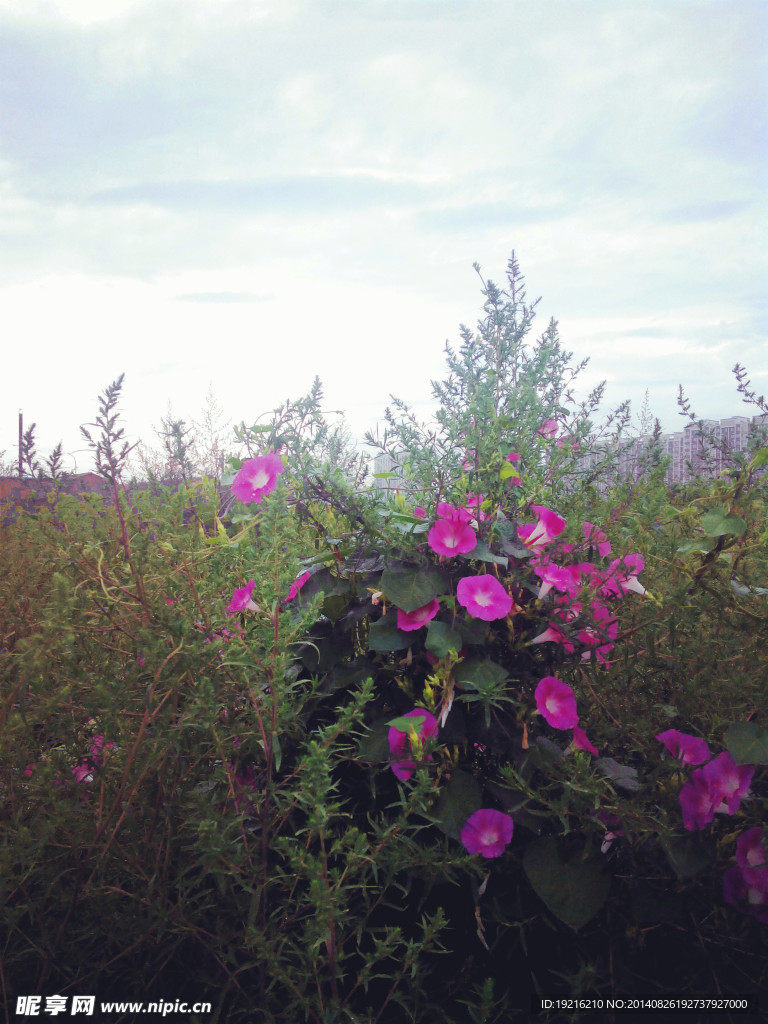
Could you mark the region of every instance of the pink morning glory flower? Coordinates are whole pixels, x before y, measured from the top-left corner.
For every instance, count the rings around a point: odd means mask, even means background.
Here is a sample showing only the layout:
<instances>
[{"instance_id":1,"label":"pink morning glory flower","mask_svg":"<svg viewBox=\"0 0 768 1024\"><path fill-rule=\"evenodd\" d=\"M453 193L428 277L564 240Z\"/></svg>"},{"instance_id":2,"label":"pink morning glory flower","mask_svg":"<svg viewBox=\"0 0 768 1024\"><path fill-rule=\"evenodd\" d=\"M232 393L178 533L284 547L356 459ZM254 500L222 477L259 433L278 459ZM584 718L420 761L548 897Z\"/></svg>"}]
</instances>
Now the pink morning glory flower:
<instances>
[{"instance_id":1,"label":"pink morning glory flower","mask_svg":"<svg viewBox=\"0 0 768 1024\"><path fill-rule=\"evenodd\" d=\"M768 923L768 891L750 885L744 877L738 865L733 865L724 872L723 879L723 894L726 901L732 904L740 905L742 910L753 915L763 923Z\"/></svg>"},{"instance_id":2,"label":"pink morning glory flower","mask_svg":"<svg viewBox=\"0 0 768 1024\"><path fill-rule=\"evenodd\" d=\"M578 595L581 570L581 566L575 565L561 567L551 562L533 566L534 572L542 581L538 594L538 598L542 598L553 588L574 597Z\"/></svg>"},{"instance_id":3,"label":"pink morning glory flower","mask_svg":"<svg viewBox=\"0 0 768 1024\"><path fill-rule=\"evenodd\" d=\"M245 609L256 611L260 611L259 607L252 599L252 595L255 584L255 580L251 579L245 587L235 589L230 603L226 610L226 615L230 617Z\"/></svg>"},{"instance_id":4,"label":"pink morning glory flower","mask_svg":"<svg viewBox=\"0 0 768 1024\"><path fill-rule=\"evenodd\" d=\"M473 515L470 511L462 507L457 508L446 502L440 501L436 507L436 515L441 519L458 521L462 523L468 523L472 521Z\"/></svg>"},{"instance_id":5,"label":"pink morning glory flower","mask_svg":"<svg viewBox=\"0 0 768 1024\"><path fill-rule=\"evenodd\" d=\"M596 816L606 827L606 829L601 846L601 853L606 853L610 848L616 839L625 835L624 830L620 827L621 823L621 819L615 815L604 811L596 811Z\"/></svg>"},{"instance_id":6,"label":"pink morning glory flower","mask_svg":"<svg viewBox=\"0 0 768 1024\"><path fill-rule=\"evenodd\" d=\"M272 451L266 455L244 461L233 481L231 487L232 493L241 501L245 503L253 502L260 503L264 497L275 489L277 482L277 477L283 472L285 467L280 457Z\"/></svg>"},{"instance_id":7,"label":"pink morning glory flower","mask_svg":"<svg viewBox=\"0 0 768 1024\"><path fill-rule=\"evenodd\" d=\"M640 584L636 577L644 568L644 559L638 554L629 554L620 559L613 560L608 567L601 592L605 596L611 595L622 597L627 592L632 591L642 595L646 593L646 589Z\"/></svg>"},{"instance_id":8,"label":"pink morning glory flower","mask_svg":"<svg viewBox=\"0 0 768 1024\"><path fill-rule=\"evenodd\" d=\"M515 464L521 460L521 455L511 450L505 458L505 460L511 463Z\"/></svg>"},{"instance_id":9,"label":"pink morning glory flower","mask_svg":"<svg viewBox=\"0 0 768 1024\"><path fill-rule=\"evenodd\" d=\"M675 729L670 729L654 736L658 741L662 743L671 754L681 760L682 764L690 764L699 765L709 760L712 756L706 741L681 732Z\"/></svg>"},{"instance_id":10,"label":"pink morning glory flower","mask_svg":"<svg viewBox=\"0 0 768 1024\"><path fill-rule=\"evenodd\" d=\"M716 813L726 809L728 814L734 814L739 807L742 797L747 795L754 772L754 765L736 765L729 751L724 751L699 770L705 779L716 801L723 800L725 807L721 805L715 808Z\"/></svg>"},{"instance_id":11,"label":"pink morning glory flower","mask_svg":"<svg viewBox=\"0 0 768 1024\"><path fill-rule=\"evenodd\" d=\"M597 756L599 752L589 740L584 730L577 725L573 727L573 741L572 746L577 749L585 750Z\"/></svg>"},{"instance_id":12,"label":"pink morning glory flower","mask_svg":"<svg viewBox=\"0 0 768 1024\"><path fill-rule=\"evenodd\" d=\"M707 824L713 820L718 797L712 793L706 779L702 773L703 769L696 769L680 790L679 797L684 827L690 831L703 829Z\"/></svg>"},{"instance_id":13,"label":"pink morning glory flower","mask_svg":"<svg viewBox=\"0 0 768 1024\"><path fill-rule=\"evenodd\" d=\"M511 610L513 604L512 599L500 582L491 573L477 576L463 577L457 585L457 600L466 609L470 616L487 621L505 618Z\"/></svg>"},{"instance_id":14,"label":"pink morning glory flower","mask_svg":"<svg viewBox=\"0 0 768 1024\"><path fill-rule=\"evenodd\" d=\"M105 748L103 734L98 735L93 737L91 743L91 752L94 758L100 760L103 751L105 750L117 749L117 744L112 741L108 741Z\"/></svg>"},{"instance_id":15,"label":"pink morning glory flower","mask_svg":"<svg viewBox=\"0 0 768 1024\"><path fill-rule=\"evenodd\" d=\"M83 763L71 769L77 783L83 782L87 782L89 783L93 781L93 770L87 763Z\"/></svg>"},{"instance_id":16,"label":"pink morning glory flower","mask_svg":"<svg viewBox=\"0 0 768 1024\"><path fill-rule=\"evenodd\" d=\"M479 854L487 859L499 857L512 839L514 827L513 819L507 814L493 809L480 809L472 814L465 823L460 834L461 842L470 854Z\"/></svg>"},{"instance_id":17,"label":"pink morning glory flower","mask_svg":"<svg viewBox=\"0 0 768 1024\"><path fill-rule=\"evenodd\" d=\"M611 546L605 534L592 523L584 521L582 525L585 541L592 547L596 547L599 555L603 557L609 554L611 550Z\"/></svg>"},{"instance_id":18,"label":"pink morning glory flower","mask_svg":"<svg viewBox=\"0 0 768 1024\"><path fill-rule=\"evenodd\" d=\"M477 536L470 525L457 519L439 519L430 530L427 537L428 545L438 554L451 557L472 551L477 546Z\"/></svg>"},{"instance_id":19,"label":"pink morning glory flower","mask_svg":"<svg viewBox=\"0 0 768 1024\"><path fill-rule=\"evenodd\" d=\"M614 645L610 641L616 639L618 632L618 621L605 606L594 600L592 604L592 616L597 629L589 627L578 631L577 636L580 641L589 647L594 648L598 659L601 663L606 664L606 660L604 656L612 650ZM582 660L588 660L591 652L585 651L582 655Z\"/></svg>"},{"instance_id":20,"label":"pink morning glory flower","mask_svg":"<svg viewBox=\"0 0 768 1024\"><path fill-rule=\"evenodd\" d=\"M737 863L745 882L750 886L762 892L768 892L768 854L763 842L763 830L758 825L741 834L737 842L736 857Z\"/></svg>"},{"instance_id":21,"label":"pink morning glory flower","mask_svg":"<svg viewBox=\"0 0 768 1024\"><path fill-rule=\"evenodd\" d=\"M557 626L553 624L531 641L531 644L537 644L547 642L553 642L561 644L567 652L572 653L575 649L574 645L562 632Z\"/></svg>"},{"instance_id":22,"label":"pink morning glory flower","mask_svg":"<svg viewBox=\"0 0 768 1024\"><path fill-rule=\"evenodd\" d=\"M531 506L533 512L537 518L537 523L518 526L518 535L525 545L534 552L539 552L563 532L566 526L565 520L553 511L543 506Z\"/></svg>"},{"instance_id":23,"label":"pink morning glory flower","mask_svg":"<svg viewBox=\"0 0 768 1024\"><path fill-rule=\"evenodd\" d=\"M397 627L402 630L407 631L413 631L419 629L433 619L439 610L439 600L435 598L425 605L410 612L406 612L400 609L397 610Z\"/></svg>"},{"instance_id":24,"label":"pink morning glory flower","mask_svg":"<svg viewBox=\"0 0 768 1024\"><path fill-rule=\"evenodd\" d=\"M391 726L388 732L388 741L390 749L390 759L397 758L391 765L394 774L403 781L407 781L413 773L416 767L415 761L408 759L401 759L405 755L411 752L411 741L410 734ZM416 717L424 719L419 727L418 738L420 742L437 734L438 728L437 719L428 711L421 708L415 708L402 717ZM425 754L424 760L432 760L432 754Z\"/></svg>"},{"instance_id":25,"label":"pink morning glory flower","mask_svg":"<svg viewBox=\"0 0 768 1024\"><path fill-rule=\"evenodd\" d=\"M304 585L311 577L311 573L306 571L292 583L284 602L287 602L293 600Z\"/></svg>"},{"instance_id":26,"label":"pink morning glory flower","mask_svg":"<svg viewBox=\"0 0 768 1024\"><path fill-rule=\"evenodd\" d=\"M534 694L538 710L552 727L559 729L573 729L578 723L579 719L576 708L576 699L570 686L553 676L546 676L539 681Z\"/></svg>"},{"instance_id":27,"label":"pink morning glory flower","mask_svg":"<svg viewBox=\"0 0 768 1024\"><path fill-rule=\"evenodd\" d=\"M537 433L543 437L548 438L554 437L557 431L558 427L557 421L553 419L547 419L542 422L541 426L538 430Z\"/></svg>"},{"instance_id":28,"label":"pink morning glory flower","mask_svg":"<svg viewBox=\"0 0 768 1024\"><path fill-rule=\"evenodd\" d=\"M426 511L425 507L419 505L414 507L413 512L414 516L421 518L426 518Z\"/></svg>"}]
</instances>

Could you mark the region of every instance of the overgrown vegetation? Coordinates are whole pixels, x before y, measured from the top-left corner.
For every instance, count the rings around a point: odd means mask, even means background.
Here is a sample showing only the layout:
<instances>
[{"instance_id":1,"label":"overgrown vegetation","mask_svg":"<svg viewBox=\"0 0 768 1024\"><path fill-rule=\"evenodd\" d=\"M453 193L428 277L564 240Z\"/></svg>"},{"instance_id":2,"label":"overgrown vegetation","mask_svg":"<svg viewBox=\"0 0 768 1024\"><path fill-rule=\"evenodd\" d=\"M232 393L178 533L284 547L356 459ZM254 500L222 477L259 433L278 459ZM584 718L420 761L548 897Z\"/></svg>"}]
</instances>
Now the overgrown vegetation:
<instances>
[{"instance_id":1,"label":"overgrown vegetation","mask_svg":"<svg viewBox=\"0 0 768 1024\"><path fill-rule=\"evenodd\" d=\"M645 477L598 490L594 472L576 482L577 457L601 436L591 420L602 390L578 407L569 389L576 375L551 323L531 347L534 312L513 256L505 290L483 280L485 317L448 356L448 377L432 387L442 407L435 427L424 427L396 400L380 444L404 466L404 495L364 489L359 460L323 417L321 386L236 435L243 458L231 457L227 485L266 451L278 452L286 469L260 502L235 503L222 523L215 480L192 486L184 421L164 421L166 454L185 481L126 497L119 485L127 457L115 418L122 377L100 397L99 438L88 437L114 489L114 505L60 494L48 510L0 524L0 811L0 983L8 1016L19 993L96 993L101 999L206 998L215 1010L201 1019L279 1022L486 1022L530 1019L530 995L756 994L768 988L761 909L726 901L722 884L740 836L765 822L768 715L763 637L768 616L768 524L764 450L756 447L723 478L673 493L663 485L664 460L651 458ZM754 768L750 791L735 810L691 831L683 826L679 793L693 769L673 759L655 736L670 728L706 740L713 757L724 751ZM548 550L559 565L593 564L566 603L557 587L545 593L545 559L525 528L554 508L566 525ZM536 685L549 676L569 684L594 754L537 712ZM500 857L472 855L461 838L464 824L482 806L512 816L515 834ZM484 619L470 613L458 583L492 577L512 602L508 613ZM441 556L431 528L449 520L448 506L477 541L464 555ZM431 739L403 723L410 711L432 714L440 727ZM620 446L629 410L621 406L606 427ZM622 558L637 552L645 564L633 577ZM391 730L410 736L397 761ZM420 628L406 626L407 616L431 608ZM561 639L540 641L553 625Z\"/></svg>"}]
</instances>

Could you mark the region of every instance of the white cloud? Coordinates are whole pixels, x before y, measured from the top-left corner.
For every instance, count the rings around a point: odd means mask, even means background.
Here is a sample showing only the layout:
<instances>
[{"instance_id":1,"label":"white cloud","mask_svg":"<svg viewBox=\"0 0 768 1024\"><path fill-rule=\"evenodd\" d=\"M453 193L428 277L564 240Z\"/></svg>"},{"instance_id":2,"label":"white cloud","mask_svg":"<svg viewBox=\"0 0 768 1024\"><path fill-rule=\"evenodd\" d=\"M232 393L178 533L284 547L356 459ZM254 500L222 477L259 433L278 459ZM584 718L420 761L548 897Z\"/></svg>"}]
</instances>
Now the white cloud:
<instances>
[{"instance_id":1,"label":"white cloud","mask_svg":"<svg viewBox=\"0 0 768 1024\"><path fill-rule=\"evenodd\" d=\"M442 374L442 342L479 315L481 299L472 261L499 284L512 246L529 281L529 298L542 293L541 328L555 315L565 347L592 359L586 383L609 378L609 405L655 388L658 415L674 427L677 379L693 381L707 416L741 409L728 371L737 358L758 372L765 345L766 98L765 6L748 0L691 4L666 0L523 3L398 0L323 3L241 0L0 1L3 121L0 125L0 314L15 338L7 372L0 384L1 407L29 406L54 445L73 417L88 417L97 393L125 368L128 430L141 434L171 398L191 416L199 410L210 382L247 416L307 389L315 372L325 381L330 402L367 425L382 412L391 390L429 409L429 379ZM0 450L14 444L14 423L0 424Z\"/></svg>"}]
</instances>

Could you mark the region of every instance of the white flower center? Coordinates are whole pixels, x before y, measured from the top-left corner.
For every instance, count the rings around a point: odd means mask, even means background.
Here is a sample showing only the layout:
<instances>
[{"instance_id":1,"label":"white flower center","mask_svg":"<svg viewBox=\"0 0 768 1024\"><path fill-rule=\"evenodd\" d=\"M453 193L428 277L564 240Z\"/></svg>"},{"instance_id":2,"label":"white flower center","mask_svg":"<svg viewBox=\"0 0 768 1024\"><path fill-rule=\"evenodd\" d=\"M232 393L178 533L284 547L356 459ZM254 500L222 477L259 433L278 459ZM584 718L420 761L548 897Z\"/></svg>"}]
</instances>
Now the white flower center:
<instances>
[{"instance_id":1,"label":"white flower center","mask_svg":"<svg viewBox=\"0 0 768 1024\"><path fill-rule=\"evenodd\" d=\"M269 475L265 469L261 468L251 477L251 484L253 488L262 488L269 482Z\"/></svg>"}]
</instances>

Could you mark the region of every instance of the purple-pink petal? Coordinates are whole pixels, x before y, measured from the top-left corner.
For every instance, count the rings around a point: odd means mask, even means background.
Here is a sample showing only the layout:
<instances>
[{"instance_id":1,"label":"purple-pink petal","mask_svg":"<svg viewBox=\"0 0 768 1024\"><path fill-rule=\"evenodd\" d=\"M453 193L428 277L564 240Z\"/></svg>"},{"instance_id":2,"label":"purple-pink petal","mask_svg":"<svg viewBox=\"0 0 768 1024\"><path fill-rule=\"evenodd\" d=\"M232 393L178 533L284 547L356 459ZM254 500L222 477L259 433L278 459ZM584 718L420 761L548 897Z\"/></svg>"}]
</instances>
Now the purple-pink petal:
<instances>
[{"instance_id":1,"label":"purple-pink petal","mask_svg":"<svg viewBox=\"0 0 768 1024\"><path fill-rule=\"evenodd\" d=\"M732 757L728 751L724 751L706 765L701 771L717 803L723 800L727 808L727 813L732 814L738 810L742 797L748 793L754 772L754 765L736 765Z\"/></svg>"},{"instance_id":2,"label":"purple-pink petal","mask_svg":"<svg viewBox=\"0 0 768 1024\"><path fill-rule=\"evenodd\" d=\"M402 757L411 751L410 734L391 726L388 732L388 740L390 751L391 768L394 774L403 781L407 781L416 769L416 764L414 760ZM424 708L415 708L402 717L418 717L424 719L421 724L418 733L419 738L422 742L426 739L435 735L438 730L438 723L434 716ZM426 754L423 759L432 761L432 754Z\"/></svg>"},{"instance_id":3,"label":"purple-pink petal","mask_svg":"<svg viewBox=\"0 0 768 1024\"><path fill-rule=\"evenodd\" d=\"M736 856L738 866L746 883L760 891L768 891L768 855L763 840L763 830L758 825L741 834L737 841Z\"/></svg>"},{"instance_id":4,"label":"purple-pink petal","mask_svg":"<svg viewBox=\"0 0 768 1024\"><path fill-rule=\"evenodd\" d=\"M705 777L702 773L704 769L696 769L680 790L679 797L684 827L690 831L702 829L713 820L719 798L713 795Z\"/></svg>"},{"instance_id":5,"label":"purple-pink petal","mask_svg":"<svg viewBox=\"0 0 768 1024\"><path fill-rule=\"evenodd\" d=\"M690 764L697 765L702 764L710 759L712 755L706 742L702 739L680 732L675 729L670 729L654 736L658 741L662 743L671 754L681 760L682 764Z\"/></svg>"},{"instance_id":6,"label":"purple-pink petal","mask_svg":"<svg viewBox=\"0 0 768 1024\"><path fill-rule=\"evenodd\" d=\"M259 611L258 607L252 600L252 595L255 584L255 579L251 579L244 588L235 588L231 601L226 610L226 615L230 617L247 608Z\"/></svg>"},{"instance_id":7,"label":"purple-pink petal","mask_svg":"<svg viewBox=\"0 0 768 1024\"><path fill-rule=\"evenodd\" d=\"M594 755L598 755L599 751L590 741L587 736L585 731L577 725L573 727L573 747L587 751Z\"/></svg>"},{"instance_id":8,"label":"purple-pink petal","mask_svg":"<svg viewBox=\"0 0 768 1024\"><path fill-rule=\"evenodd\" d=\"M397 610L397 624L398 628L404 631L414 631L425 625L436 616L439 610L439 600L435 598L425 605L410 612L406 612L400 609Z\"/></svg>"}]
</instances>

